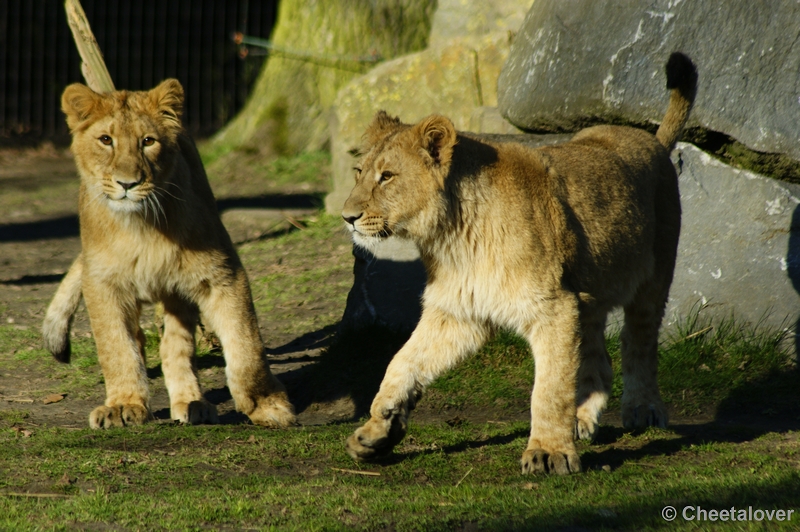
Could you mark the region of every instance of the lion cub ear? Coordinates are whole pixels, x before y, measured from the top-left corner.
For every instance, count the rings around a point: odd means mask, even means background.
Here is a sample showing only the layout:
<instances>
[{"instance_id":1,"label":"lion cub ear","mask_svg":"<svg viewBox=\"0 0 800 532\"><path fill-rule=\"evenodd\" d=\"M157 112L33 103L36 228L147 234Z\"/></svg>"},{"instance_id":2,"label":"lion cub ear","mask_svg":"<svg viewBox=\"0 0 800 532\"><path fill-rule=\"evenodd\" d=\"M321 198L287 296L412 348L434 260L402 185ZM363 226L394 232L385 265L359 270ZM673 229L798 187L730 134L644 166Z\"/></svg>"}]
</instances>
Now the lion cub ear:
<instances>
[{"instance_id":1,"label":"lion cub ear","mask_svg":"<svg viewBox=\"0 0 800 532\"><path fill-rule=\"evenodd\" d=\"M75 83L68 86L62 94L61 103L62 110L65 114L69 129L73 132L80 128L89 118L95 110L102 103L103 96L94 92L87 86L79 83Z\"/></svg>"},{"instance_id":2,"label":"lion cub ear","mask_svg":"<svg viewBox=\"0 0 800 532\"><path fill-rule=\"evenodd\" d=\"M448 170L452 156L453 150L457 140L457 136L453 123L446 117L439 115L431 115L420 122L415 126L415 130L422 148L422 155L429 159L429 163L444 170Z\"/></svg>"},{"instance_id":3,"label":"lion cub ear","mask_svg":"<svg viewBox=\"0 0 800 532\"><path fill-rule=\"evenodd\" d=\"M184 91L179 81L175 79L166 79L157 86L149 91L148 95L153 105L158 111L163 118L180 126L184 99Z\"/></svg>"}]
</instances>

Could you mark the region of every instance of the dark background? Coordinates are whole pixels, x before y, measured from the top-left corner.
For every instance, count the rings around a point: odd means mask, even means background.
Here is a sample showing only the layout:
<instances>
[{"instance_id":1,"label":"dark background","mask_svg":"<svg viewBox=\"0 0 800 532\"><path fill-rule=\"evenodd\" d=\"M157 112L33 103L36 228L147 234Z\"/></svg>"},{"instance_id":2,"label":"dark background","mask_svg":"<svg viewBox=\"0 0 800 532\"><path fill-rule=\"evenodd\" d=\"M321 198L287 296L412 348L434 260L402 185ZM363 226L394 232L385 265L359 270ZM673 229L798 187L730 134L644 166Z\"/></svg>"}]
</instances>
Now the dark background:
<instances>
[{"instance_id":1,"label":"dark background","mask_svg":"<svg viewBox=\"0 0 800 532\"><path fill-rule=\"evenodd\" d=\"M231 36L236 32L267 39L274 25L279 0L80 0L117 89L141 90L150 89L166 78L175 77L183 84L186 94L184 124L192 135L200 137L209 135L218 129L242 107L265 56L254 48L243 59ZM84 81L80 69L80 59L69 29L62 0L0 0L0 145L36 144L46 139L64 145L70 140L60 106L60 95L67 84Z\"/></svg>"}]
</instances>

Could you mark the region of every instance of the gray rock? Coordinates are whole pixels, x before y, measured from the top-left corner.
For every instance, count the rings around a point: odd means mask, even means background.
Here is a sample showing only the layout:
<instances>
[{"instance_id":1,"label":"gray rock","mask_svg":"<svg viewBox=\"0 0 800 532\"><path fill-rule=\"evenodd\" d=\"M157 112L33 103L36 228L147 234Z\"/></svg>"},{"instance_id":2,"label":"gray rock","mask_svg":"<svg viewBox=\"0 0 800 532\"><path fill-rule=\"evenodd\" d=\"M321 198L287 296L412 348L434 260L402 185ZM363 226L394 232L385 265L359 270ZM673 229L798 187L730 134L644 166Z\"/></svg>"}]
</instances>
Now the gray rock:
<instances>
[{"instance_id":1,"label":"gray rock","mask_svg":"<svg viewBox=\"0 0 800 532\"><path fill-rule=\"evenodd\" d=\"M680 175L680 187L683 215L678 257L665 323L667 328L699 305L705 305L704 314L720 317L734 316L739 322L760 323L775 328L793 326L800 315L800 186L782 182L747 171L733 168L717 160L690 144L679 143L672 156Z\"/></svg>"},{"instance_id":2,"label":"gray rock","mask_svg":"<svg viewBox=\"0 0 800 532\"><path fill-rule=\"evenodd\" d=\"M483 133L512 134L519 134L524 133L502 117L497 107L482 106L474 109L470 117L468 131Z\"/></svg>"},{"instance_id":3,"label":"gray rock","mask_svg":"<svg viewBox=\"0 0 800 532\"><path fill-rule=\"evenodd\" d=\"M340 330L356 330L372 325L381 325L398 331L409 332L414 329L421 313L421 296L425 286L426 274L416 247L412 242L397 238L390 238L381 243L373 250L374 254L356 246L353 247L354 263L354 283L348 295L345 311L340 326Z\"/></svg>"},{"instance_id":4,"label":"gray rock","mask_svg":"<svg viewBox=\"0 0 800 532\"><path fill-rule=\"evenodd\" d=\"M725 2L713 0L671 0L598 2L594 0L536 0L524 21L498 82L499 107L502 114L521 129L575 130L588 120L622 120L643 123L661 120L667 104L663 67L670 53L677 50L687 53L699 67L699 95L689 124L728 134L754 150L782 153L800 160L800 92L797 87L800 57L800 3L777 0Z\"/></svg>"}]
</instances>

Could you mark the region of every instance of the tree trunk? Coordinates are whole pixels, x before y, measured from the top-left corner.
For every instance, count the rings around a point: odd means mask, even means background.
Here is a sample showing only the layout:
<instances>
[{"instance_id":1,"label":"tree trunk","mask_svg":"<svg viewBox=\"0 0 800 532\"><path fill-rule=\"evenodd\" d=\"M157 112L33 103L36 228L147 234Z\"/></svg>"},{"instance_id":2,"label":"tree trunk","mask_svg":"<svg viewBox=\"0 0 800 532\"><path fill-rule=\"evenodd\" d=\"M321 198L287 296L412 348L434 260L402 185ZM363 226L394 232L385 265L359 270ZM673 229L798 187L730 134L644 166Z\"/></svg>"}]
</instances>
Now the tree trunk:
<instances>
[{"instance_id":1,"label":"tree trunk","mask_svg":"<svg viewBox=\"0 0 800 532\"><path fill-rule=\"evenodd\" d=\"M420 50L426 47L436 0L282 0L271 43L270 56L264 65L246 106L213 140L214 144L237 149L256 150L267 155L279 155L326 148L329 142L329 112L339 89L353 78L366 72L379 61Z\"/></svg>"}]
</instances>

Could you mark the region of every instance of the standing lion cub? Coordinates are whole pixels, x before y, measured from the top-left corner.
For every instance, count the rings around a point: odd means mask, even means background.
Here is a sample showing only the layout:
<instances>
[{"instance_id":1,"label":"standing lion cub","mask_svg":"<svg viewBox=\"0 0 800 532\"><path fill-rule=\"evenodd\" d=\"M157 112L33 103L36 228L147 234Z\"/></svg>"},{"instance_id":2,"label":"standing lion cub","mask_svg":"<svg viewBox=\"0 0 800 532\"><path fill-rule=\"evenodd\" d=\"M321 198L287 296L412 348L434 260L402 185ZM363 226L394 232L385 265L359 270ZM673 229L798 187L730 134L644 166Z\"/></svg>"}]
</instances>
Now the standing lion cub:
<instances>
[{"instance_id":1,"label":"standing lion cub","mask_svg":"<svg viewBox=\"0 0 800 532\"><path fill-rule=\"evenodd\" d=\"M364 154L356 170L356 183L341 213L357 244L365 247L392 234L416 242L428 275L421 318L411 337L391 361L370 410L371 418L346 441L350 456L367 460L390 452L406 433L408 415L426 384L479 347L497 326L513 329L530 342L536 370L531 402L531 435L521 460L523 473L550 472L565 474L582 469L573 439L593 437L611 390L612 370L603 339L607 313L614 307L624 307L625 321L621 339L623 381L622 416L625 427L666 426L668 416L657 385L657 338L673 275L681 221L681 211L677 176L669 155L687 119L696 93L697 70L687 56L674 52L667 64L667 86L672 91L666 115L655 136L631 127L601 126L584 129L568 143L535 149L516 143L495 143L455 131L450 119L435 114L411 126L380 111L364 136Z\"/></svg>"},{"instance_id":2,"label":"standing lion cub","mask_svg":"<svg viewBox=\"0 0 800 532\"><path fill-rule=\"evenodd\" d=\"M184 91L177 80L166 80L151 91L98 94L81 84L69 85L62 96L62 108L73 137L72 150L81 179L79 209L82 252L73 264L49 306L43 326L45 345L59 361L68 362L70 353L69 324L83 293L106 386L106 402L92 411L88 419L92 429L140 424L152 418L144 354L144 337L138 322L143 302L163 302L164 332L160 347L163 374L170 399L171 417L185 423L216 422L216 408L203 398L193 363L195 330L200 312L221 341L225 357L227 382L238 409L259 425L286 427L296 420L283 386L273 377L266 362L246 273L217 212L215 201L195 146L180 126Z\"/></svg>"}]
</instances>

